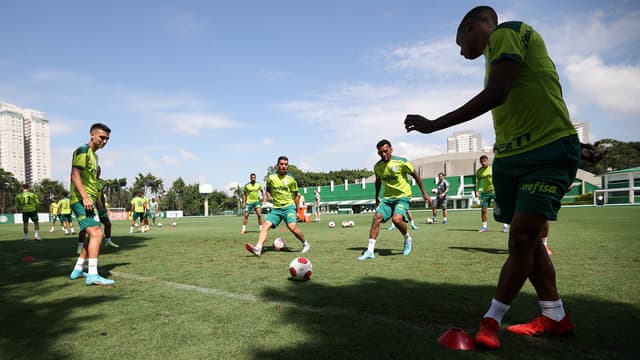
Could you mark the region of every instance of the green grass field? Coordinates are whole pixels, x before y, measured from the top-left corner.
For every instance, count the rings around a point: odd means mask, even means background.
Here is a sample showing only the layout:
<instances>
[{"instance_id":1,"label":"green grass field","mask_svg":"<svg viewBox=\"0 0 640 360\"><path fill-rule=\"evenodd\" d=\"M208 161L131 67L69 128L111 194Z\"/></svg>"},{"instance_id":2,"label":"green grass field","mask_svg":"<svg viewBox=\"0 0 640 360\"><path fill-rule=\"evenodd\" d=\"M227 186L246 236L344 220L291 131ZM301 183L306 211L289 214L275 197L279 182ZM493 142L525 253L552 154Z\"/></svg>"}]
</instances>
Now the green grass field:
<instances>
[{"instance_id":1,"label":"green grass field","mask_svg":"<svg viewBox=\"0 0 640 360\"><path fill-rule=\"evenodd\" d=\"M367 244L371 215L324 216L321 223L299 224L313 247L307 256L314 264L314 274L309 282L288 281L288 263L299 254L301 246L283 226L270 232L270 240L284 236L290 251L267 251L260 257L251 256L244 248L244 243L257 241L256 217L251 216L247 234L240 235L241 217L183 218L175 228L167 226L129 235L127 222L114 222L113 240L122 247L104 249L100 257L100 272L117 281L113 287L86 287L83 280L68 280L75 258L76 238L48 232L48 224L43 224L42 242L22 242L21 224L0 226L0 359L428 359L640 359L640 285L640 206L603 208L565 208L551 228L550 241L561 296L577 329L575 338L530 338L501 333L502 348L496 351L476 350L465 352L442 348L435 340L449 328L457 325L473 335L493 295L498 273L507 253L507 235L501 233L499 224L490 221L490 233L478 234L480 211L450 211L448 224L426 225L426 212L415 212L421 229L412 232L415 248L409 257L402 256L402 239L398 231L381 230L375 260L361 262L356 260ZM539 311L534 289L527 283L504 320L503 326L530 320ZM354 219L357 227L328 229L328 220L339 222ZM25 256L34 256L34 261L22 261Z\"/></svg>"}]
</instances>

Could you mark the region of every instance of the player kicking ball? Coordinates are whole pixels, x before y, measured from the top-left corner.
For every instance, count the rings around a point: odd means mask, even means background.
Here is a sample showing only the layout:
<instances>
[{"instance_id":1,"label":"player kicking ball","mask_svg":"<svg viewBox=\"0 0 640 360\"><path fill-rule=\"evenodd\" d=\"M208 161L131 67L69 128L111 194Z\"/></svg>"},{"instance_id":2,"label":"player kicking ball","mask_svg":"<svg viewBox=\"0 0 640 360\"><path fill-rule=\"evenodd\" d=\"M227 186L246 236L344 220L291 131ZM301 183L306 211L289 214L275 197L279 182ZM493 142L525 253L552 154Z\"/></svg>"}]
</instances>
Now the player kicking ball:
<instances>
[{"instance_id":1,"label":"player kicking ball","mask_svg":"<svg viewBox=\"0 0 640 360\"><path fill-rule=\"evenodd\" d=\"M306 241L303 233L297 226L296 222L297 204L299 204L298 184L294 178L288 174L288 158L285 156L280 156L277 161L277 173L268 176L266 184L266 195L268 200L272 201L273 205L272 211L267 215L260 231L257 244L254 246L249 243L245 243L245 248L254 255L261 256L263 245L267 238L269 230L276 227L283 221L286 223L287 227L296 238L303 244L302 253L307 253L310 249L310 243Z\"/></svg>"}]
</instances>

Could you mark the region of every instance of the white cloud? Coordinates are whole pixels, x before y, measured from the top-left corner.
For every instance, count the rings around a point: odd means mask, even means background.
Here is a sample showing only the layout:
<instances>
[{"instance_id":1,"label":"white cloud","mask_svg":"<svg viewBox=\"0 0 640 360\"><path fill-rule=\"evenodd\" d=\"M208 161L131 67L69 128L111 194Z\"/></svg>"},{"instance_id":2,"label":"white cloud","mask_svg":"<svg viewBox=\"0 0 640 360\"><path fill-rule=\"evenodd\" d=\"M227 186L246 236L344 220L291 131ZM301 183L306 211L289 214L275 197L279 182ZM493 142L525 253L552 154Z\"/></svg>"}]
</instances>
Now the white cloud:
<instances>
[{"instance_id":1,"label":"white cloud","mask_svg":"<svg viewBox=\"0 0 640 360\"><path fill-rule=\"evenodd\" d=\"M143 159L143 161L146 167L150 169L156 169L160 168L160 166L158 162L146 156L144 156Z\"/></svg>"},{"instance_id":2,"label":"white cloud","mask_svg":"<svg viewBox=\"0 0 640 360\"><path fill-rule=\"evenodd\" d=\"M186 150L182 149L179 150L181 156L185 159L189 160L193 160L197 159L197 156L190 152Z\"/></svg>"},{"instance_id":3,"label":"white cloud","mask_svg":"<svg viewBox=\"0 0 640 360\"><path fill-rule=\"evenodd\" d=\"M594 101L601 107L610 112L625 115L640 115L640 67L627 65L605 65L597 55L584 58L578 56L569 58L565 71L574 91L588 100Z\"/></svg>"},{"instance_id":4,"label":"white cloud","mask_svg":"<svg viewBox=\"0 0 640 360\"><path fill-rule=\"evenodd\" d=\"M180 159L173 157L167 156L169 155L164 155L163 158L164 163L168 166L177 166L181 164L181 163Z\"/></svg>"},{"instance_id":5,"label":"white cloud","mask_svg":"<svg viewBox=\"0 0 640 360\"><path fill-rule=\"evenodd\" d=\"M182 113L178 113L166 114L160 117L159 121L166 124L174 131L180 134L189 135L193 136L198 135L203 131L238 127L239 123L236 122L215 114L199 112L184 112Z\"/></svg>"},{"instance_id":6,"label":"white cloud","mask_svg":"<svg viewBox=\"0 0 640 360\"><path fill-rule=\"evenodd\" d=\"M205 32L206 28L206 21L197 17L193 14L189 13L181 13L183 14L178 14L168 19L166 25L167 30L172 33L176 34L183 37L188 37L197 35Z\"/></svg>"}]
</instances>

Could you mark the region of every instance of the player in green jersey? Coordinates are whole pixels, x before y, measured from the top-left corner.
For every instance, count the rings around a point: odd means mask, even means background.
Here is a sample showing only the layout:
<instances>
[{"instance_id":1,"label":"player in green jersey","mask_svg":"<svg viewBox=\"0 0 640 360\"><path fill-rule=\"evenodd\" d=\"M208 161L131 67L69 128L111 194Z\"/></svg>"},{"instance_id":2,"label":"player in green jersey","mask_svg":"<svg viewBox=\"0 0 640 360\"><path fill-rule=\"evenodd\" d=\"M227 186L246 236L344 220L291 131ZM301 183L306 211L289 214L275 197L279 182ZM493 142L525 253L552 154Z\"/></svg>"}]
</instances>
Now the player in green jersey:
<instances>
[{"instance_id":1,"label":"player in green jersey","mask_svg":"<svg viewBox=\"0 0 640 360\"><path fill-rule=\"evenodd\" d=\"M482 225L479 232L488 232L488 209L491 205L492 201L495 201L495 193L492 175L492 168L486 155L482 155L479 159L482 166L477 170L476 175L475 196L481 200L481 217ZM508 233L508 226L505 222L502 229L502 233Z\"/></svg>"},{"instance_id":2,"label":"player in green jersey","mask_svg":"<svg viewBox=\"0 0 640 360\"><path fill-rule=\"evenodd\" d=\"M71 201L69 197L69 192L63 190L62 198L59 202L59 216L62 227L66 236L71 230L71 234L75 234L75 230L72 219L72 214Z\"/></svg>"},{"instance_id":3,"label":"player in green jersey","mask_svg":"<svg viewBox=\"0 0 640 360\"><path fill-rule=\"evenodd\" d=\"M375 259L374 251L381 224L390 219L403 236L404 240L403 255L408 256L412 249L412 239L407 229L409 202L412 196L411 186L407 180L407 175L413 177L421 190L423 199L430 204L433 202L425 190L422 180L410 162L400 157L392 156L393 149L389 140L383 139L377 143L376 148L381 159L374 165L375 180L376 209L370 229L368 247L357 260ZM384 192L382 201L379 195L384 182Z\"/></svg>"},{"instance_id":4,"label":"player in green jersey","mask_svg":"<svg viewBox=\"0 0 640 360\"><path fill-rule=\"evenodd\" d=\"M40 204L39 197L34 193L29 190L29 185L24 183L22 192L15 196L15 205L18 211L22 212L23 229L24 237L24 242L29 240L28 234L29 222L30 219L34 224L34 240L40 241L39 233L39 229L38 208Z\"/></svg>"},{"instance_id":5,"label":"player in green jersey","mask_svg":"<svg viewBox=\"0 0 640 360\"><path fill-rule=\"evenodd\" d=\"M256 182L256 174L252 173L250 176L250 182L245 184L242 196L242 207L244 210L244 215L241 233L243 235L246 231L246 227L248 223L248 219L251 212L254 210L257 216L257 221L259 226L259 230L262 230L262 214L261 210L262 204L265 198L264 190L262 184Z\"/></svg>"},{"instance_id":6,"label":"player in green jersey","mask_svg":"<svg viewBox=\"0 0 640 360\"><path fill-rule=\"evenodd\" d=\"M280 156L277 161L277 173L268 176L266 184L266 198L274 203L272 210L267 216L258 237L258 241L255 247L249 243L245 243L245 248L254 255L261 256L263 245L267 238L269 230L277 227L280 222L284 221L291 232L303 245L301 252L306 254L310 249L310 243L306 241L303 232L297 227L296 220L297 208L299 201L298 185L295 179L288 174L288 167L289 165L287 156Z\"/></svg>"},{"instance_id":7,"label":"player in green jersey","mask_svg":"<svg viewBox=\"0 0 640 360\"><path fill-rule=\"evenodd\" d=\"M494 149L493 177L496 196L494 218L498 221L511 224L509 236L509 255L501 270L495 294L488 311L482 319L475 340L478 345L492 349L500 347L499 334L502 318L528 278L537 292L542 315L527 323L511 326L506 329L512 333L533 336L545 335L560 336L573 334L573 325L565 311L557 290L554 266L541 242L540 236L548 220L556 220L562 197L575 178L580 157L580 144L563 99L558 75L541 36L529 25L515 20L498 25L497 13L489 6L479 6L468 12L458 27L456 39L461 55L468 59L475 59L484 54L486 62L485 88L461 107L434 120L429 120L419 115L406 115L405 130L431 133L468 121L491 110L496 138Z\"/></svg>"},{"instance_id":8,"label":"player in green jersey","mask_svg":"<svg viewBox=\"0 0 640 360\"><path fill-rule=\"evenodd\" d=\"M139 225L142 233L146 232L145 231L144 222L144 218L146 211L146 203L142 191L139 191L134 198L130 202L131 206L130 210L132 213L132 222L130 226L130 230L129 233L132 234L135 226L136 226L136 220L140 218Z\"/></svg>"},{"instance_id":9,"label":"player in green jersey","mask_svg":"<svg viewBox=\"0 0 640 360\"><path fill-rule=\"evenodd\" d=\"M55 230L55 225L57 220L59 219L58 210L60 206L58 196L54 196L50 205L50 216L52 223L51 227L49 231L50 232L54 232Z\"/></svg>"},{"instance_id":10,"label":"player in green jersey","mask_svg":"<svg viewBox=\"0 0 640 360\"><path fill-rule=\"evenodd\" d=\"M84 276L86 285L107 285L114 284L114 280L104 278L98 274L98 259L101 245L104 235L99 222L95 219L96 211L96 203L99 195L97 175L99 165L96 152L106 145L110 137L111 130L106 124L96 123L90 127L90 139L88 143L79 147L74 151L72 159L71 182L71 206L79 223L81 231L85 229L89 236L89 241L83 248L70 275L71 280L77 279ZM88 261L88 273L83 273L83 267L86 258Z\"/></svg>"}]
</instances>

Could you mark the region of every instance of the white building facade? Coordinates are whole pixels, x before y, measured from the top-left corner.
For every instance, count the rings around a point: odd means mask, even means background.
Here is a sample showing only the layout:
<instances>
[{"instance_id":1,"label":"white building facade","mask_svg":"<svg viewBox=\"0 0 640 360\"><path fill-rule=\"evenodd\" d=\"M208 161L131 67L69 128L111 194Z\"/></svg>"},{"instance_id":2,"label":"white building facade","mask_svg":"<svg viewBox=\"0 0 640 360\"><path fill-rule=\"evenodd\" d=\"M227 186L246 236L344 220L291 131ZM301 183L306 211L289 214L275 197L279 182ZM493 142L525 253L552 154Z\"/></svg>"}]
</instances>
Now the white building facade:
<instances>
[{"instance_id":1,"label":"white building facade","mask_svg":"<svg viewBox=\"0 0 640 360\"><path fill-rule=\"evenodd\" d=\"M462 132L454 132L453 136L447 138L447 153L475 152L482 151L482 146L481 135L478 133L470 131L466 131Z\"/></svg>"},{"instance_id":2,"label":"white building facade","mask_svg":"<svg viewBox=\"0 0 640 360\"><path fill-rule=\"evenodd\" d=\"M32 185L46 178L51 178L51 158L49 122L42 111L20 108L11 104L0 102L0 168L12 173L17 180Z\"/></svg>"}]
</instances>

